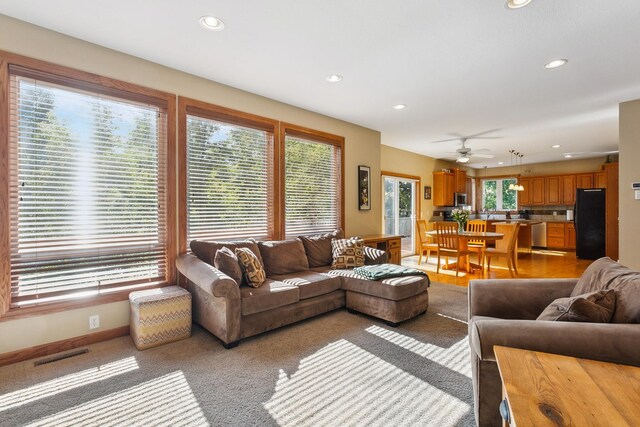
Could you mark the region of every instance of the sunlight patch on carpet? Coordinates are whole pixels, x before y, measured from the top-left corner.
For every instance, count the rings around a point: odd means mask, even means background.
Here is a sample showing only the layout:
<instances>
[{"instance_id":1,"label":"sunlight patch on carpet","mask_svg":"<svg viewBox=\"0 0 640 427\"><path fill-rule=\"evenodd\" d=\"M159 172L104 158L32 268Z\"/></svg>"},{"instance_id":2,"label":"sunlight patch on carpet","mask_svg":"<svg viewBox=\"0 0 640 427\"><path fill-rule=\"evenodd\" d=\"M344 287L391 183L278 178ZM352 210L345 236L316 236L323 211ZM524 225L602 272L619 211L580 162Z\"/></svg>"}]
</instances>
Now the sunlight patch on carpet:
<instances>
[{"instance_id":1,"label":"sunlight patch on carpet","mask_svg":"<svg viewBox=\"0 0 640 427\"><path fill-rule=\"evenodd\" d=\"M0 396L0 412L27 404L38 400L104 380L119 375L139 369L135 357L130 357L64 376L51 380L39 383L29 387L9 393Z\"/></svg>"},{"instance_id":2,"label":"sunlight patch on carpet","mask_svg":"<svg viewBox=\"0 0 640 427\"><path fill-rule=\"evenodd\" d=\"M423 425L455 425L470 409L470 405L382 359L346 340L340 340L328 345L300 361L298 370L289 377L282 369L275 387L275 393L263 406L280 426L321 426L378 425L382 426Z\"/></svg>"},{"instance_id":3,"label":"sunlight patch on carpet","mask_svg":"<svg viewBox=\"0 0 640 427\"><path fill-rule=\"evenodd\" d=\"M366 331L414 353L470 378L471 378L471 368L469 358L469 347L468 336L449 347L442 347L432 344L422 342L394 331L393 331L374 325L366 329Z\"/></svg>"},{"instance_id":4,"label":"sunlight patch on carpet","mask_svg":"<svg viewBox=\"0 0 640 427\"><path fill-rule=\"evenodd\" d=\"M209 425L184 375L180 370L76 406L33 422L28 426L75 425L128 425L143 425L200 426Z\"/></svg>"}]
</instances>

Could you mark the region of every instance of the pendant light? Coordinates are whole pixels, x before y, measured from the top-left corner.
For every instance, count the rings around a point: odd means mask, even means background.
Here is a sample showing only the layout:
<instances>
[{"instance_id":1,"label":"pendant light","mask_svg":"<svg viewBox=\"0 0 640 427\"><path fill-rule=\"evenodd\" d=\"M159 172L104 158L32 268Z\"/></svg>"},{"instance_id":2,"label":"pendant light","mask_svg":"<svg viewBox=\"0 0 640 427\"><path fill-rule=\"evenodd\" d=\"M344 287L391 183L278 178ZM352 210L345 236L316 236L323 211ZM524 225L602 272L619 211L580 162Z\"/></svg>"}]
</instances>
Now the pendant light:
<instances>
[{"instance_id":1,"label":"pendant light","mask_svg":"<svg viewBox=\"0 0 640 427\"><path fill-rule=\"evenodd\" d=\"M522 159L524 155L518 152L517 154L516 152L517 157L520 161L520 165L519 172L520 170L520 175L522 175ZM524 188L522 184L518 184L520 185L515 185L517 191L524 191Z\"/></svg>"},{"instance_id":2,"label":"pendant light","mask_svg":"<svg viewBox=\"0 0 640 427\"><path fill-rule=\"evenodd\" d=\"M513 159L515 154L515 150L509 150L510 156L510 164L512 168L513 166ZM511 183L508 188L510 190L517 191L518 185L513 183ZM517 157L516 160L517 162Z\"/></svg>"}]
</instances>

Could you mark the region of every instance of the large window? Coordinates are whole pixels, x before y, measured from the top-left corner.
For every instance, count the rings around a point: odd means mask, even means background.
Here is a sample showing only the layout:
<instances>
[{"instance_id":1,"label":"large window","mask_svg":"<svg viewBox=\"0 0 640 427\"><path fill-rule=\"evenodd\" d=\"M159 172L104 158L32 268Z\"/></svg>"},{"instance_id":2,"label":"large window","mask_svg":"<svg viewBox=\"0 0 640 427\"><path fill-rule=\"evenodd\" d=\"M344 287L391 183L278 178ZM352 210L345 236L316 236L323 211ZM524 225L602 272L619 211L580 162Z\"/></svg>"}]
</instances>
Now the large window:
<instances>
[{"instance_id":1,"label":"large window","mask_svg":"<svg viewBox=\"0 0 640 427\"><path fill-rule=\"evenodd\" d=\"M329 141L315 140L311 134L302 134L289 126L285 132L284 148L285 226L285 238L292 238L302 235L331 231L341 227L342 187L342 143L340 139Z\"/></svg>"},{"instance_id":2,"label":"large window","mask_svg":"<svg viewBox=\"0 0 640 427\"><path fill-rule=\"evenodd\" d=\"M8 234L10 254L9 282L11 307L22 307L80 297L94 296L169 282L172 271L169 240L167 181L167 100L115 88L115 81L103 86L94 75L91 82L77 80L78 72L73 79L9 65L9 109L8 162L2 172L9 175L8 213Z\"/></svg>"},{"instance_id":3,"label":"large window","mask_svg":"<svg viewBox=\"0 0 640 427\"><path fill-rule=\"evenodd\" d=\"M493 179L489 178L482 181L482 204L483 210L503 211L516 210L517 208L517 190L509 190L509 186L517 183L517 178L507 178Z\"/></svg>"}]
</instances>

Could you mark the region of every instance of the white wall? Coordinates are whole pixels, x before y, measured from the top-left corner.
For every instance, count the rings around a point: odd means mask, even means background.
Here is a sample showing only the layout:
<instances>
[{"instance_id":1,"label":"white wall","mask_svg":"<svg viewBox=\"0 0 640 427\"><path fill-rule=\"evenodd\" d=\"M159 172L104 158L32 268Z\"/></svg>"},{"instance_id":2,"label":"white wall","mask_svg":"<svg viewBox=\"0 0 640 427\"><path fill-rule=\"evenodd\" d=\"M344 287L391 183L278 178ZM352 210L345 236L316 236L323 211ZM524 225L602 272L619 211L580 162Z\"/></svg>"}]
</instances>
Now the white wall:
<instances>
[{"instance_id":1,"label":"white wall","mask_svg":"<svg viewBox=\"0 0 640 427\"><path fill-rule=\"evenodd\" d=\"M620 233L619 248L619 257L621 263L640 272L640 252L639 248L640 236L640 200L635 200L633 191L631 187L631 182L640 182L640 99L620 104L619 143L620 156L619 173L619 229Z\"/></svg>"}]
</instances>

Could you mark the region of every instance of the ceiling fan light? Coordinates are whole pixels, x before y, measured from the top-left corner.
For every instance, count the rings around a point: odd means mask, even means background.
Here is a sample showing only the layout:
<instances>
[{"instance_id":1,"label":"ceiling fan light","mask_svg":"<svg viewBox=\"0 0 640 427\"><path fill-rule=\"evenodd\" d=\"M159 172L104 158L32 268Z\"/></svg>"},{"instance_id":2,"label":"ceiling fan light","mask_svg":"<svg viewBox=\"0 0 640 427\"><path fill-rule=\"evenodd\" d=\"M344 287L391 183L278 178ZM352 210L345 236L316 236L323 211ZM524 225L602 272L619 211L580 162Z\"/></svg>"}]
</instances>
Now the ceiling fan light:
<instances>
[{"instance_id":1,"label":"ceiling fan light","mask_svg":"<svg viewBox=\"0 0 640 427\"><path fill-rule=\"evenodd\" d=\"M523 7L529 4L532 0L508 0L506 4L508 8L513 9L515 9Z\"/></svg>"},{"instance_id":2,"label":"ceiling fan light","mask_svg":"<svg viewBox=\"0 0 640 427\"><path fill-rule=\"evenodd\" d=\"M469 157L465 156L461 156L455 161L458 163L468 163L470 159Z\"/></svg>"}]
</instances>

